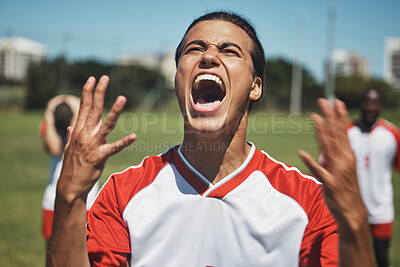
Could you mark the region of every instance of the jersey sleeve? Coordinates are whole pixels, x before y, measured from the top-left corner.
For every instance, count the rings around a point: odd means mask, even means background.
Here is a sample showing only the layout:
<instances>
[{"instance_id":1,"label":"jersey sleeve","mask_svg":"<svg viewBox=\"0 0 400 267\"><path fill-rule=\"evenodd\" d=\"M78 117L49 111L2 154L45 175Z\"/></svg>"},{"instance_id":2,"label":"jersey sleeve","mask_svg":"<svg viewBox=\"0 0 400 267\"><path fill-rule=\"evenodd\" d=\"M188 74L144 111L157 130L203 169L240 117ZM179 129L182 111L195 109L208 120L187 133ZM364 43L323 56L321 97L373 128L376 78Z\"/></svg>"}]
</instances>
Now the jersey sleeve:
<instances>
[{"instance_id":1,"label":"jersey sleeve","mask_svg":"<svg viewBox=\"0 0 400 267\"><path fill-rule=\"evenodd\" d=\"M338 266L339 258L339 235L337 229L337 225L332 216L325 204L323 211L321 215L321 223L320 227L322 239L321 246L321 266Z\"/></svg>"},{"instance_id":2,"label":"jersey sleeve","mask_svg":"<svg viewBox=\"0 0 400 267\"><path fill-rule=\"evenodd\" d=\"M339 261L339 235L337 231L337 225L328 208L325 202L322 189L315 193L318 195L311 206L312 208L308 213L309 219L309 223L305 231L300 253L300 266L337 266Z\"/></svg>"},{"instance_id":3,"label":"jersey sleeve","mask_svg":"<svg viewBox=\"0 0 400 267\"><path fill-rule=\"evenodd\" d=\"M88 221L86 229L87 241L87 248L90 261L92 266L126 266L131 253L128 229L124 222L114 188L115 184L114 178L112 175L103 187L96 200L89 212L88 217Z\"/></svg>"},{"instance_id":4,"label":"jersey sleeve","mask_svg":"<svg viewBox=\"0 0 400 267\"><path fill-rule=\"evenodd\" d=\"M110 177L102 188L88 214L88 221L86 229L87 241L87 249L92 266L127 266L127 262L129 262L132 255L129 230L123 216L126 207L133 196L152 182L161 168L167 163L168 153L163 157L147 157L138 165L131 167L120 173L115 173Z\"/></svg>"},{"instance_id":5,"label":"jersey sleeve","mask_svg":"<svg viewBox=\"0 0 400 267\"><path fill-rule=\"evenodd\" d=\"M393 124L392 123L385 120L381 119L381 125L387 129L392 134L394 138L396 143L396 147L395 154L393 160L393 165L400 173L400 130Z\"/></svg>"},{"instance_id":6,"label":"jersey sleeve","mask_svg":"<svg viewBox=\"0 0 400 267\"><path fill-rule=\"evenodd\" d=\"M393 164L400 173L400 132L396 127L392 132L394 135L396 140L397 148L394 160Z\"/></svg>"}]
</instances>

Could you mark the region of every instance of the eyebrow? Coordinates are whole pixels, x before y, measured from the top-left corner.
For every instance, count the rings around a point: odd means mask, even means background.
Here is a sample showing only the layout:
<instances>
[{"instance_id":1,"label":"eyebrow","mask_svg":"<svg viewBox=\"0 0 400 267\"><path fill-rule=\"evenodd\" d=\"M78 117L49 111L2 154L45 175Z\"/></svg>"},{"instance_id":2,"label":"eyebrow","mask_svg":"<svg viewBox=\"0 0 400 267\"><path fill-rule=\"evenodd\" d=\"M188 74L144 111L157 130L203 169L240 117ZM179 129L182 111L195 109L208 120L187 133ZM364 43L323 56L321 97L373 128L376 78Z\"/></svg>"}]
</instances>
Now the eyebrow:
<instances>
[{"instance_id":1,"label":"eyebrow","mask_svg":"<svg viewBox=\"0 0 400 267\"><path fill-rule=\"evenodd\" d=\"M235 43L231 42L225 42L216 47L220 50L221 50L228 47L233 46L239 49L242 54L243 52L240 46ZM206 42L202 40L195 40L190 42L183 48L185 49L189 46L193 44L199 45L200 46L204 48L208 48L206 47L208 46Z\"/></svg>"}]
</instances>

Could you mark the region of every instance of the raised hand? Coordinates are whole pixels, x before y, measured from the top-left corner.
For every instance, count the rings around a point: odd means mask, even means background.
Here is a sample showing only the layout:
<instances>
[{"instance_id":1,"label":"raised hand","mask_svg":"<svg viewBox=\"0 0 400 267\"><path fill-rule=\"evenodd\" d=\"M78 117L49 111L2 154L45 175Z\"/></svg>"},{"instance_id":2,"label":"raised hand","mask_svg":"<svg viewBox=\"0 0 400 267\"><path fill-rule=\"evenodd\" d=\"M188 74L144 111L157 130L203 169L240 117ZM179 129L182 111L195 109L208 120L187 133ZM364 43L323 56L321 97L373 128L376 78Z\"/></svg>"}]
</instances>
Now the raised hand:
<instances>
[{"instance_id":1,"label":"raised hand","mask_svg":"<svg viewBox=\"0 0 400 267\"><path fill-rule=\"evenodd\" d=\"M61 190L68 190L74 197L87 194L102 174L106 162L109 157L126 147L136 140L136 134L131 134L111 144L107 143L106 138L116 125L119 116L126 102L126 97L120 96L117 98L109 113L102 124L101 119L103 111L104 96L109 80L108 76L102 76L97 85L93 95L93 91L96 81L94 77L89 78L83 88L80 108L75 126L68 129L69 133L69 138L65 149L63 167L60 178L66 179L68 176L67 188L61 188ZM61 182L63 186L66 184Z\"/></svg>"},{"instance_id":2,"label":"raised hand","mask_svg":"<svg viewBox=\"0 0 400 267\"><path fill-rule=\"evenodd\" d=\"M89 78L83 88L80 108L75 127L68 127L69 137L65 149L62 170L58 181L53 226L48 249L46 266L90 266L86 248L85 224L86 220L86 199L89 192L101 175L108 158L129 145L136 140L136 134L131 134L113 143L107 143L106 138L113 129L126 101L125 97L119 96L116 100L105 120L101 123L101 118L103 111L104 96L109 80L108 76L103 76L98 83L93 94L93 90L96 82L94 77Z\"/></svg>"},{"instance_id":3,"label":"raised hand","mask_svg":"<svg viewBox=\"0 0 400 267\"><path fill-rule=\"evenodd\" d=\"M347 136L348 116L347 110L343 102L339 100L335 100L333 104L329 101L325 99L319 99L318 104L324 116L313 114L313 119L315 124L319 145L324 157L324 165L318 163L306 152L300 150L300 156L304 162L313 174L323 185L327 205L338 224L340 239L340 254L341 266L373 266L372 250L371 249L366 209L363 203L358 185L356 170L356 161Z\"/></svg>"}]
</instances>

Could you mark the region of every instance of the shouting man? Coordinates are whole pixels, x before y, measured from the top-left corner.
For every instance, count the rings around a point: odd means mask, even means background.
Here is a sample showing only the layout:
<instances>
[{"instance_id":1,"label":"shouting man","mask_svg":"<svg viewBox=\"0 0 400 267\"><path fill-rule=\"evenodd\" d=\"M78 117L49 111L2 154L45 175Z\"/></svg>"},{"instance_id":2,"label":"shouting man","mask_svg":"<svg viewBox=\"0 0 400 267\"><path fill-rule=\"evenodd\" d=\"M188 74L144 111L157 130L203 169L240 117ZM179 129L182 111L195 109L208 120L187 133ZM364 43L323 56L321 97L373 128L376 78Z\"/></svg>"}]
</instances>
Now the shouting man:
<instances>
[{"instance_id":1,"label":"shouting man","mask_svg":"<svg viewBox=\"0 0 400 267\"><path fill-rule=\"evenodd\" d=\"M184 138L181 145L172 148L161 155L147 157L138 165L111 176L103 187L88 215L88 221L85 228L85 205L87 194L101 175L107 158L135 141L137 135L133 134L111 144L106 143L106 138L113 128L126 100L120 95L103 123L99 127L105 91L109 80L105 75L101 78L92 97L95 81L92 76L83 87L81 106L76 126L70 129L70 137L66 149L63 168L58 185L55 219L48 256L48 265L90 266L136 266L331 266L340 263L349 266L367 266L371 262L366 213L358 189L353 156L346 134L347 113L343 103L336 101L333 107L325 100L319 100L325 118L315 115L315 121L320 143L328 162L325 168L319 165L304 151L300 155L319 180L303 174L296 169L277 161L246 140L249 105L261 97L265 62L263 49L252 26L240 16L225 12L213 12L196 19L188 28L176 51L177 72L175 81L176 95L184 120Z\"/></svg>"}]
</instances>

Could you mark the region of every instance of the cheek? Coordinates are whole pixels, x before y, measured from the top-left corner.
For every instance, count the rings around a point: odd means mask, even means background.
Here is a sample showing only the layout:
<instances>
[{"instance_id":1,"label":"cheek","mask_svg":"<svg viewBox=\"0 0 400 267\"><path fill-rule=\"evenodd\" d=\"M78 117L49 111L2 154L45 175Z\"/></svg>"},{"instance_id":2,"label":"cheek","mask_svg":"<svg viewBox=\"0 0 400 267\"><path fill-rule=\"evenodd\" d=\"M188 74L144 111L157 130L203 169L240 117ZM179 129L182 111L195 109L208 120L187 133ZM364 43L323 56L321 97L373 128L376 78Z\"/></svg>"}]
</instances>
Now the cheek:
<instances>
[{"instance_id":1,"label":"cheek","mask_svg":"<svg viewBox=\"0 0 400 267\"><path fill-rule=\"evenodd\" d=\"M189 63L185 58L186 57L182 57L177 67L175 78L175 85L177 86L181 86L186 82L185 77L188 79L191 69L192 69Z\"/></svg>"},{"instance_id":2,"label":"cheek","mask_svg":"<svg viewBox=\"0 0 400 267\"><path fill-rule=\"evenodd\" d=\"M241 62L236 62L233 64L229 64L228 60L226 63L226 68L228 73L236 83L252 83L253 81L253 66L251 62L245 62L247 63Z\"/></svg>"},{"instance_id":3,"label":"cheek","mask_svg":"<svg viewBox=\"0 0 400 267\"><path fill-rule=\"evenodd\" d=\"M234 73L234 77L232 80L233 90L233 94L234 98L236 96L242 98L247 98L251 90L253 83L253 77L252 73L248 73L246 76L243 71L242 69L242 71L235 74Z\"/></svg>"},{"instance_id":4,"label":"cheek","mask_svg":"<svg viewBox=\"0 0 400 267\"><path fill-rule=\"evenodd\" d=\"M180 91L182 91L184 86L183 85L184 83L183 78L184 76L181 68L178 68L176 72L175 79L175 90L176 94L179 94Z\"/></svg>"},{"instance_id":5,"label":"cheek","mask_svg":"<svg viewBox=\"0 0 400 267\"><path fill-rule=\"evenodd\" d=\"M175 95L181 108L181 109L185 106L186 98L186 90L185 92L186 87L186 83L183 77L185 77L185 76L181 68L178 68L175 77Z\"/></svg>"}]
</instances>

